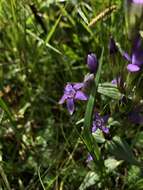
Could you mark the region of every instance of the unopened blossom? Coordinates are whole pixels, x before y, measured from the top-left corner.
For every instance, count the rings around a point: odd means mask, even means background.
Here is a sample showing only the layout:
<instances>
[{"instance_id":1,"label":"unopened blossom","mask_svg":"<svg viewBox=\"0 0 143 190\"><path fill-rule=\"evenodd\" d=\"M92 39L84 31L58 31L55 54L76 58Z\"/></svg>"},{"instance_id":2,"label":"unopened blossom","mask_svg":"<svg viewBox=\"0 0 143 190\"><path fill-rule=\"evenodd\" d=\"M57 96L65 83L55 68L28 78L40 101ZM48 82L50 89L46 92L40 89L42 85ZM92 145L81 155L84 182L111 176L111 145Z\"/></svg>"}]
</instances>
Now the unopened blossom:
<instances>
[{"instance_id":1,"label":"unopened blossom","mask_svg":"<svg viewBox=\"0 0 143 190\"><path fill-rule=\"evenodd\" d=\"M87 60L87 64L90 71L90 73L96 74L95 73L97 72L98 66L98 61L96 55L93 53L89 54L88 53Z\"/></svg>"},{"instance_id":2,"label":"unopened blossom","mask_svg":"<svg viewBox=\"0 0 143 190\"><path fill-rule=\"evenodd\" d=\"M116 78L111 81L111 83L116 85L121 83L121 77L120 76Z\"/></svg>"},{"instance_id":3,"label":"unopened blossom","mask_svg":"<svg viewBox=\"0 0 143 190\"><path fill-rule=\"evenodd\" d=\"M92 83L93 85L94 78L94 74L92 73L87 73L89 74L85 75L83 83L84 83L84 88L83 86L84 91L89 91L87 90L91 89Z\"/></svg>"},{"instance_id":4,"label":"unopened blossom","mask_svg":"<svg viewBox=\"0 0 143 190\"><path fill-rule=\"evenodd\" d=\"M86 161L87 163L93 160L93 156L92 158L91 154L88 153L87 160Z\"/></svg>"},{"instance_id":5,"label":"unopened blossom","mask_svg":"<svg viewBox=\"0 0 143 190\"><path fill-rule=\"evenodd\" d=\"M62 103L66 102L68 111L69 111L70 115L72 115L75 109L75 108L74 104L75 100L81 100L86 101L88 99L86 94L82 91L83 86L84 88L84 83L67 83L66 87L65 85L64 93L59 102L59 104L64 104Z\"/></svg>"},{"instance_id":6,"label":"unopened blossom","mask_svg":"<svg viewBox=\"0 0 143 190\"><path fill-rule=\"evenodd\" d=\"M133 47L132 50L131 55L130 55L126 52L123 53L123 57L128 61L129 61L129 64L127 66L128 71L133 72L135 72L140 71L143 65L143 50L141 38L140 36L137 36L135 40L134 41Z\"/></svg>"},{"instance_id":7,"label":"unopened blossom","mask_svg":"<svg viewBox=\"0 0 143 190\"><path fill-rule=\"evenodd\" d=\"M109 48L108 46L110 55L113 55L117 53L118 51L118 47L117 47L115 42L113 38L114 37L110 37L109 44Z\"/></svg>"},{"instance_id":8,"label":"unopened blossom","mask_svg":"<svg viewBox=\"0 0 143 190\"><path fill-rule=\"evenodd\" d=\"M106 124L108 120L109 116L108 115L104 116L100 116L96 111L95 113L92 125L92 133L96 132L97 129L99 129L103 132L107 134L108 132L109 134L109 128L106 127Z\"/></svg>"}]
</instances>

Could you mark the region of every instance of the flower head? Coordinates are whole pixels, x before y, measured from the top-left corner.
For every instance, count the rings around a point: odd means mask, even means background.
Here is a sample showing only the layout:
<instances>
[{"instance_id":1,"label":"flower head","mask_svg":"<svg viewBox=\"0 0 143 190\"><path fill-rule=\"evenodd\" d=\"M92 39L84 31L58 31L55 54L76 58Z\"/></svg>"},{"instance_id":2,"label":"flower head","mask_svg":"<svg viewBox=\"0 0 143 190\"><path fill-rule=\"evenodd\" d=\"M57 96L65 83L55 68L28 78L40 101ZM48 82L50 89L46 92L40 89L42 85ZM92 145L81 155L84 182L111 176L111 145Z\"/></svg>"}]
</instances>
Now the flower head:
<instances>
[{"instance_id":1,"label":"flower head","mask_svg":"<svg viewBox=\"0 0 143 190\"><path fill-rule=\"evenodd\" d=\"M128 61L130 62L127 66L128 71L132 72L136 72L140 70L141 70L141 68L143 65L143 50L141 38L140 36L137 36L135 40L134 41L134 42L131 55L129 55L129 54L125 52L123 53L123 57Z\"/></svg>"},{"instance_id":2,"label":"flower head","mask_svg":"<svg viewBox=\"0 0 143 190\"><path fill-rule=\"evenodd\" d=\"M89 68L90 72L95 74L97 72L98 66L98 61L96 55L93 53L89 54L88 53L87 60L87 64Z\"/></svg>"},{"instance_id":3,"label":"flower head","mask_svg":"<svg viewBox=\"0 0 143 190\"><path fill-rule=\"evenodd\" d=\"M109 116L107 115L102 117L96 112L94 116L92 127L92 133L96 132L97 129L99 129L105 133L107 133L105 134L109 133L109 128L106 127L106 124L108 120Z\"/></svg>"},{"instance_id":4,"label":"flower head","mask_svg":"<svg viewBox=\"0 0 143 190\"><path fill-rule=\"evenodd\" d=\"M84 92L83 93L81 89L84 87L84 83L76 83L70 84L72 83L67 83L66 87L65 85L64 93L62 97L59 102L59 104L64 104L62 103L66 102L68 111L69 111L70 115L72 115L74 111L75 107L74 109L74 101L77 100L82 100L84 101L88 99L86 94Z\"/></svg>"}]
</instances>

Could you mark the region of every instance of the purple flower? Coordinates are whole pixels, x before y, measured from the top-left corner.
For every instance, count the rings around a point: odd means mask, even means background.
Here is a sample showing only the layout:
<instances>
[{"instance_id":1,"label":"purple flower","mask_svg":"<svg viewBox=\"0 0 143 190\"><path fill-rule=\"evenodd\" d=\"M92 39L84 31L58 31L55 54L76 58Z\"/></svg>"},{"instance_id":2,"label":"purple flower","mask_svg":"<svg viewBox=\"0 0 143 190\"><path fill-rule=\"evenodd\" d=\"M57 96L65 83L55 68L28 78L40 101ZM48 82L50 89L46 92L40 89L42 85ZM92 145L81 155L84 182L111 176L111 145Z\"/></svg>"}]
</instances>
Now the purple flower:
<instances>
[{"instance_id":1,"label":"purple flower","mask_svg":"<svg viewBox=\"0 0 143 190\"><path fill-rule=\"evenodd\" d=\"M84 101L88 99L86 94L80 90L84 87L84 83L76 83L70 84L72 83L67 83L67 85L66 85L64 90L64 94L61 99L60 98L59 104L64 104L62 103L66 102L68 111L69 111L70 115L72 115L74 111L75 107L74 109L74 101L77 100L82 100Z\"/></svg>"},{"instance_id":2,"label":"purple flower","mask_svg":"<svg viewBox=\"0 0 143 190\"><path fill-rule=\"evenodd\" d=\"M127 54L129 53L124 52L123 55L123 56L126 60L130 62L127 66L128 71L132 72L136 72L140 70L143 65L143 49L141 45L142 45L141 37L139 36L138 35L134 41L134 42L133 46L131 56Z\"/></svg>"},{"instance_id":3,"label":"purple flower","mask_svg":"<svg viewBox=\"0 0 143 190\"><path fill-rule=\"evenodd\" d=\"M99 129L105 133L107 133L105 134L109 133L109 128L106 127L106 124L108 120L109 116L109 115L104 116L102 117L96 112L94 116L92 127L92 133L96 132L97 129Z\"/></svg>"},{"instance_id":4,"label":"purple flower","mask_svg":"<svg viewBox=\"0 0 143 190\"><path fill-rule=\"evenodd\" d=\"M110 55L113 55L117 53L118 51L118 47L117 47L115 42L113 38L114 37L110 37L109 44L109 51Z\"/></svg>"},{"instance_id":5,"label":"purple flower","mask_svg":"<svg viewBox=\"0 0 143 190\"><path fill-rule=\"evenodd\" d=\"M96 55L93 53L89 54L88 53L87 60L87 64L91 73L95 74L97 72L98 66L98 61Z\"/></svg>"}]
</instances>

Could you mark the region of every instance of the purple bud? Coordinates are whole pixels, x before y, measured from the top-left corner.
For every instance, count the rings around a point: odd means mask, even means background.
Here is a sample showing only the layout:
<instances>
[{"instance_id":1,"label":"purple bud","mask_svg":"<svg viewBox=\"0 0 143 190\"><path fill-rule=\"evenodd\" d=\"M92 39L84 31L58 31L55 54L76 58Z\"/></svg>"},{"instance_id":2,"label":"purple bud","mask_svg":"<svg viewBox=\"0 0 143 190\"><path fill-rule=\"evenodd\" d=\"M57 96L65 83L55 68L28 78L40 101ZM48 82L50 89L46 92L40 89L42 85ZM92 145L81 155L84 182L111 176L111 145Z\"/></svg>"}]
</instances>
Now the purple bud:
<instances>
[{"instance_id":1,"label":"purple bud","mask_svg":"<svg viewBox=\"0 0 143 190\"><path fill-rule=\"evenodd\" d=\"M87 163L93 160L93 158L88 152L87 160L86 161Z\"/></svg>"},{"instance_id":2,"label":"purple bud","mask_svg":"<svg viewBox=\"0 0 143 190\"><path fill-rule=\"evenodd\" d=\"M96 55L93 53L89 54L88 53L87 60L87 64L90 71L90 72L95 74L97 71L98 65L98 61Z\"/></svg>"},{"instance_id":3,"label":"purple bud","mask_svg":"<svg viewBox=\"0 0 143 190\"><path fill-rule=\"evenodd\" d=\"M118 52L118 47L117 47L113 38L114 37L111 37L109 43L109 51L110 55L113 55Z\"/></svg>"}]
</instances>

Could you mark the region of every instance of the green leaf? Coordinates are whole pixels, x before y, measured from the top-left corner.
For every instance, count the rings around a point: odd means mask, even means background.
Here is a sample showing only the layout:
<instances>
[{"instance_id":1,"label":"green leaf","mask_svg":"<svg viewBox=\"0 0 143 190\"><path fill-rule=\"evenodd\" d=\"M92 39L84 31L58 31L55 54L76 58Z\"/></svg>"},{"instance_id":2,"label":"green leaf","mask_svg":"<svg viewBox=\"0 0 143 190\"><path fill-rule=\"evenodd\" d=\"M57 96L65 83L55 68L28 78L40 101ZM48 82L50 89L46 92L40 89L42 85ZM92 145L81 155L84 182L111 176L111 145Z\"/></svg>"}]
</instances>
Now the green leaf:
<instances>
[{"instance_id":1,"label":"green leaf","mask_svg":"<svg viewBox=\"0 0 143 190\"><path fill-rule=\"evenodd\" d=\"M101 83L103 84L99 84L98 91L99 93L109 97L113 99L120 100L122 95L117 88L117 86L113 84L109 83Z\"/></svg>"},{"instance_id":2,"label":"green leaf","mask_svg":"<svg viewBox=\"0 0 143 190\"><path fill-rule=\"evenodd\" d=\"M4 110L7 115L8 118L12 124L13 125L15 125L14 118L13 114L11 112L5 102L0 98L0 106L2 109L3 110Z\"/></svg>"},{"instance_id":3,"label":"green leaf","mask_svg":"<svg viewBox=\"0 0 143 190\"><path fill-rule=\"evenodd\" d=\"M0 164L0 175L4 183L7 190L11 190L11 188L9 182L5 173L2 166Z\"/></svg>"},{"instance_id":4,"label":"green leaf","mask_svg":"<svg viewBox=\"0 0 143 190\"><path fill-rule=\"evenodd\" d=\"M141 130L133 140L133 144L134 144L139 147L143 147L143 132Z\"/></svg>"},{"instance_id":5,"label":"green leaf","mask_svg":"<svg viewBox=\"0 0 143 190\"><path fill-rule=\"evenodd\" d=\"M128 189L131 190L137 189L138 190L142 190L143 188L143 181L142 177L143 177L142 171L139 167L135 166L131 166L128 171L128 176L127 174L126 182L129 187Z\"/></svg>"},{"instance_id":6,"label":"green leaf","mask_svg":"<svg viewBox=\"0 0 143 190\"><path fill-rule=\"evenodd\" d=\"M95 163L95 166L98 167L99 171L102 172L103 166L103 164L101 160L100 151L98 145L94 139L91 132L92 118L93 111L94 107L95 98L97 93L98 85L101 73L101 69L103 60L103 56L104 50L103 48L100 59L99 64L98 72L97 72L96 76L91 92L87 105L87 106L84 119L84 127L83 132L82 139L87 148L89 152L92 156Z\"/></svg>"},{"instance_id":7,"label":"green leaf","mask_svg":"<svg viewBox=\"0 0 143 190\"><path fill-rule=\"evenodd\" d=\"M102 134L101 130L97 130L96 133L93 133L93 136L96 142L99 143L104 143L105 141L105 139L103 133Z\"/></svg>"},{"instance_id":8,"label":"green leaf","mask_svg":"<svg viewBox=\"0 0 143 190\"><path fill-rule=\"evenodd\" d=\"M95 183L99 181L99 177L95 172L89 171L91 172L88 172L83 181L79 188L79 190L85 190L89 187L93 185L95 185Z\"/></svg>"},{"instance_id":9,"label":"green leaf","mask_svg":"<svg viewBox=\"0 0 143 190\"><path fill-rule=\"evenodd\" d=\"M111 157L109 158L104 161L105 165L105 166L108 170L110 172L115 170L122 162L123 161L118 161L115 159Z\"/></svg>"},{"instance_id":10,"label":"green leaf","mask_svg":"<svg viewBox=\"0 0 143 190\"><path fill-rule=\"evenodd\" d=\"M61 19L62 15L60 15L51 29L48 34L45 41L46 44L49 43L50 40L55 32L58 25Z\"/></svg>"},{"instance_id":11,"label":"green leaf","mask_svg":"<svg viewBox=\"0 0 143 190\"><path fill-rule=\"evenodd\" d=\"M45 41L38 36L34 34L34 33L27 29L26 32L38 41L42 44L44 45L50 49L51 49L55 52L61 55L63 54L57 49L48 43L45 42L47 41Z\"/></svg>"},{"instance_id":12,"label":"green leaf","mask_svg":"<svg viewBox=\"0 0 143 190\"><path fill-rule=\"evenodd\" d=\"M86 16L80 7L78 8L78 12L80 16L86 24L88 24L88 20Z\"/></svg>"},{"instance_id":13,"label":"green leaf","mask_svg":"<svg viewBox=\"0 0 143 190\"><path fill-rule=\"evenodd\" d=\"M141 165L135 158L129 146L125 140L121 140L121 138L117 136L115 136L111 142L108 142L108 149L111 154L115 156L115 158L119 160L123 160L131 164L141 166Z\"/></svg>"}]
</instances>

